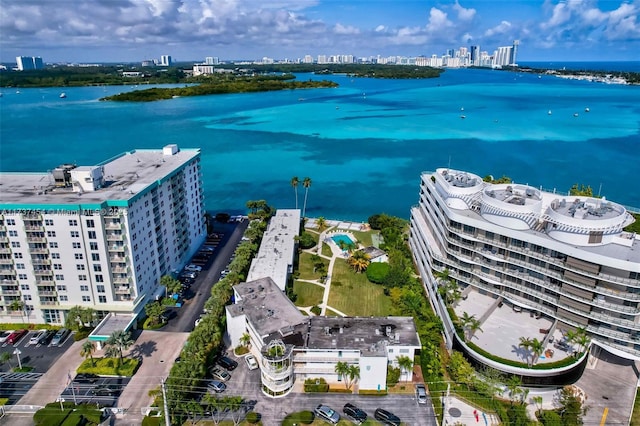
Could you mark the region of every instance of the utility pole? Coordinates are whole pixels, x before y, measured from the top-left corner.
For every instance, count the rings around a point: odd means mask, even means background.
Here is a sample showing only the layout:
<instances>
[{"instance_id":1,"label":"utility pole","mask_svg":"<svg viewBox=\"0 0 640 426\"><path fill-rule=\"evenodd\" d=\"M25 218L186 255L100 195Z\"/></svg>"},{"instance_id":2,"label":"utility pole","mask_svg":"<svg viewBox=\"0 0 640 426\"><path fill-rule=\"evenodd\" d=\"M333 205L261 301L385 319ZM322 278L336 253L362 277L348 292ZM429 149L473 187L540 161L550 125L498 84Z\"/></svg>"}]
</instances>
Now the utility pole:
<instances>
[{"instance_id":1,"label":"utility pole","mask_svg":"<svg viewBox=\"0 0 640 426\"><path fill-rule=\"evenodd\" d=\"M447 392L445 398L444 396L443 405L443 409L442 426L444 426L447 424L446 419L447 412L448 406L450 390L450 382L447 386Z\"/></svg>"},{"instance_id":2,"label":"utility pole","mask_svg":"<svg viewBox=\"0 0 640 426\"><path fill-rule=\"evenodd\" d=\"M171 426L167 401L165 382L164 378L161 378L161 387L163 398L163 406L165 421L165 426Z\"/></svg>"}]
</instances>

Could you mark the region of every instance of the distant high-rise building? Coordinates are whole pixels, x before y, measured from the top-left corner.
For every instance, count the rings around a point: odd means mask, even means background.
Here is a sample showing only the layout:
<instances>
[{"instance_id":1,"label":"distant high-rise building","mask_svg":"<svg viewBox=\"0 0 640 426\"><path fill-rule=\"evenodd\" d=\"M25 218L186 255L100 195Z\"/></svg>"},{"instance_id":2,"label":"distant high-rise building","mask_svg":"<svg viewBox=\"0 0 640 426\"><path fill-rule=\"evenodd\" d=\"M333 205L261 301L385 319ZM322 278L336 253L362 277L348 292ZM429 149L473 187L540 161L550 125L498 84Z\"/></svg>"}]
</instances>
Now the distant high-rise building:
<instances>
[{"instance_id":1,"label":"distant high-rise building","mask_svg":"<svg viewBox=\"0 0 640 426\"><path fill-rule=\"evenodd\" d=\"M169 55L162 55L160 59L159 65L162 66L171 66L172 62L172 57Z\"/></svg>"},{"instance_id":2,"label":"distant high-rise building","mask_svg":"<svg viewBox=\"0 0 640 426\"><path fill-rule=\"evenodd\" d=\"M310 55L305 55L303 61L305 63L313 63L313 57Z\"/></svg>"},{"instance_id":3,"label":"distant high-rise building","mask_svg":"<svg viewBox=\"0 0 640 426\"><path fill-rule=\"evenodd\" d=\"M473 45L475 46L471 46L470 53L470 55L471 65L475 66L479 66L480 64L480 46L478 45Z\"/></svg>"},{"instance_id":4,"label":"distant high-rise building","mask_svg":"<svg viewBox=\"0 0 640 426\"><path fill-rule=\"evenodd\" d=\"M507 66L511 64L512 56L513 46L503 46L497 48L499 49L495 51L492 66L497 67Z\"/></svg>"},{"instance_id":5,"label":"distant high-rise building","mask_svg":"<svg viewBox=\"0 0 640 426\"><path fill-rule=\"evenodd\" d=\"M511 58L510 65L515 66L517 66L516 56L517 54L517 49L519 45L519 40L514 40L512 48L512 54Z\"/></svg>"},{"instance_id":6,"label":"distant high-rise building","mask_svg":"<svg viewBox=\"0 0 640 426\"><path fill-rule=\"evenodd\" d=\"M29 70L44 69L43 61L41 57L34 57L20 56L16 58L17 67L19 71Z\"/></svg>"},{"instance_id":7,"label":"distant high-rise building","mask_svg":"<svg viewBox=\"0 0 640 426\"><path fill-rule=\"evenodd\" d=\"M214 63L214 58L212 57L206 57L205 60L205 64L208 65L213 65Z\"/></svg>"},{"instance_id":8,"label":"distant high-rise building","mask_svg":"<svg viewBox=\"0 0 640 426\"><path fill-rule=\"evenodd\" d=\"M456 57L455 50L456 49L447 49L446 54L446 56L448 56L452 58Z\"/></svg>"},{"instance_id":9,"label":"distant high-rise building","mask_svg":"<svg viewBox=\"0 0 640 426\"><path fill-rule=\"evenodd\" d=\"M317 63L320 64L325 64L327 63L327 59L326 55L318 55L317 59Z\"/></svg>"}]
</instances>

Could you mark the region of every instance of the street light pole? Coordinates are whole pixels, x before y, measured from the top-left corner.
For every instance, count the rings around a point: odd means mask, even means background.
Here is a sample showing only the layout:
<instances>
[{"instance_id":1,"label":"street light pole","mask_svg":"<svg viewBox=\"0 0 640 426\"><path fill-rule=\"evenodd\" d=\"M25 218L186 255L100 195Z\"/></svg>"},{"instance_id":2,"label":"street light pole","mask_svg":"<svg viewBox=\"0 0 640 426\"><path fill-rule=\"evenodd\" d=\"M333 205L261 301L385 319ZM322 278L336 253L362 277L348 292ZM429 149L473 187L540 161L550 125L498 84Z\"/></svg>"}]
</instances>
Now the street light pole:
<instances>
[{"instance_id":1,"label":"street light pole","mask_svg":"<svg viewBox=\"0 0 640 426\"><path fill-rule=\"evenodd\" d=\"M20 371L22 368L20 354L21 356L21 352L20 350L16 348L13 353L13 354L17 356L17 358Z\"/></svg>"}]
</instances>

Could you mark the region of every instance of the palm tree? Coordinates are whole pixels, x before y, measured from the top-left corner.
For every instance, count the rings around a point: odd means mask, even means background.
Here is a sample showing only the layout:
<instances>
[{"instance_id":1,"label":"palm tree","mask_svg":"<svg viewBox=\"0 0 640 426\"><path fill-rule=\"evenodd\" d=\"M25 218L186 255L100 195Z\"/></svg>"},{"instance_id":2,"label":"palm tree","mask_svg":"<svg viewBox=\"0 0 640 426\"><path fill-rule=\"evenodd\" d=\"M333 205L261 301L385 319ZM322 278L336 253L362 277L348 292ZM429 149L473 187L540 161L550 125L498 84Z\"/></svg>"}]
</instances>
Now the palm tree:
<instances>
[{"instance_id":1,"label":"palm tree","mask_svg":"<svg viewBox=\"0 0 640 426\"><path fill-rule=\"evenodd\" d=\"M321 232L326 228L327 222L326 224L326 219L324 218L325 217L319 216L316 222L318 226L319 231Z\"/></svg>"},{"instance_id":2,"label":"palm tree","mask_svg":"<svg viewBox=\"0 0 640 426\"><path fill-rule=\"evenodd\" d=\"M130 333L123 330L115 330L110 336L105 343L111 347L116 348L119 358L121 365L123 361L123 351L129 348L134 342L131 338Z\"/></svg>"},{"instance_id":3,"label":"palm tree","mask_svg":"<svg viewBox=\"0 0 640 426\"><path fill-rule=\"evenodd\" d=\"M365 271L369 265L370 262L369 257L364 251L360 250L353 253L349 258L347 262L353 268L355 272L359 273Z\"/></svg>"},{"instance_id":4,"label":"palm tree","mask_svg":"<svg viewBox=\"0 0 640 426\"><path fill-rule=\"evenodd\" d=\"M95 362L92 356L92 355L95 351L95 346L92 341L86 340L82 345L80 354L85 357L85 361L87 358L91 358L91 362L93 366L95 366Z\"/></svg>"},{"instance_id":5,"label":"palm tree","mask_svg":"<svg viewBox=\"0 0 640 426\"><path fill-rule=\"evenodd\" d=\"M413 362L410 357L404 356L398 356L397 358L396 356L396 361L402 372L406 374L407 380L405 381L410 381L411 377L409 374L413 369Z\"/></svg>"},{"instance_id":6,"label":"palm tree","mask_svg":"<svg viewBox=\"0 0 640 426\"><path fill-rule=\"evenodd\" d=\"M532 399L536 407L536 415L538 415L542 409L543 397L541 396L534 396Z\"/></svg>"},{"instance_id":7,"label":"palm tree","mask_svg":"<svg viewBox=\"0 0 640 426\"><path fill-rule=\"evenodd\" d=\"M467 335L468 333L467 340L471 340L476 331L483 331L480 326L481 326L481 321L475 318L472 318L470 322L467 325Z\"/></svg>"},{"instance_id":8,"label":"palm tree","mask_svg":"<svg viewBox=\"0 0 640 426\"><path fill-rule=\"evenodd\" d=\"M509 396L512 404L518 396L518 395L522 393L522 389L521 387L522 383L521 378L515 375L512 375L505 384L509 392Z\"/></svg>"},{"instance_id":9,"label":"palm tree","mask_svg":"<svg viewBox=\"0 0 640 426\"><path fill-rule=\"evenodd\" d=\"M6 352L2 352L2 354L0 356L0 365L5 363L9 363L10 368L12 368L11 362L10 362L13 357L12 353L8 351Z\"/></svg>"},{"instance_id":10,"label":"palm tree","mask_svg":"<svg viewBox=\"0 0 640 426\"><path fill-rule=\"evenodd\" d=\"M434 272L434 276L440 280L445 281L450 281L450 272L447 267L442 271L436 271Z\"/></svg>"},{"instance_id":11,"label":"palm tree","mask_svg":"<svg viewBox=\"0 0 640 426\"><path fill-rule=\"evenodd\" d=\"M544 351L544 347L543 343L536 338L535 338L531 341L531 345L530 347L533 354L532 364L536 363L539 357Z\"/></svg>"},{"instance_id":12,"label":"palm tree","mask_svg":"<svg viewBox=\"0 0 640 426\"><path fill-rule=\"evenodd\" d=\"M526 337L521 337L519 338L520 342L517 347L523 348L526 352L526 360L528 365L531 366L532 362L529 361L529 357L530 353L529 350L531 349L532 341L530 338Z\"/></svg>"},{"instance_id":13,"label":"palm tree","mask_svg":"<svg viewBox=\"0 0 640 426\"><path fill-rule=\"evenodd\" d=\"M294 176L291 180L290 185L294 188L295 196L295 208L298 209L298 194L297 189L299 182L299 178L296 176Z\"/></svg>"},{"instance_id":14,"label":"palm tree","mask_svg":"<svg viewBox=\"0 0 640 426\"><path fill-rule=\"evenodd\" d=\"M347 389L350 389L353 384L360 378L360 370L359 366L355 365L351 365L348 369L348 373L347 376L348 380L345 382Z\"/></svg>"},{"instance_id":15,"label":"palm tree","mask_svg":"<svg viewBox=\"0 0 640 426\"><path fill-rule=\"evenodd\" d=\"M349 364L345 362L337 362L334 369L335 371L338 375L338 379L343 378L345 379L345 387L346 385L348 380L349 370Z\"/></svg>"},{"instance_id":16,"label":"palm tree","mask_svg":"<svg viewBox=\"0 0 640 426\"><path fill-rule=\"evenodd\" d=\"M242 346L249 347L251 339L249 334L244 332L240 338L240 342Z\"/></svg>"},{"instance_id":17,"label":"palm tree","mask_svg":"<svg viewBox=\"0 0 640 426\"><path fill-rule=\"evenodd\" d=\"M303 219L305 216L307 201L308 190L311 185L312 181L309 177L305 177L302 184L305 189L305 194L303 208L302 215Z\"/></svg>"}]
</instances>

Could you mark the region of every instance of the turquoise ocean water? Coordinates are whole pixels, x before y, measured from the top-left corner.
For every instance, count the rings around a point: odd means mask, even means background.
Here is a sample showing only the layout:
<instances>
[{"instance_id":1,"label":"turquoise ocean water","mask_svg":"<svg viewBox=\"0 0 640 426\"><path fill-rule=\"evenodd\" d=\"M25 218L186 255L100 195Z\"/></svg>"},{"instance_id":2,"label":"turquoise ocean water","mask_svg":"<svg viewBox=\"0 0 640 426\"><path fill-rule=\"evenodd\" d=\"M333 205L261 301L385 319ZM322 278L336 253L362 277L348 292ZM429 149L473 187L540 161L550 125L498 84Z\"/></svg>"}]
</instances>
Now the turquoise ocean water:
<instances>
[{"instance_id":1,"label":"turquoise ocean water","mask_svg":"<svg viewBox=\"0 0 640 426\"><path fill-rule=\"evenodd\" d=\"M440 78L425 80L382 80L332 76L340 88L183 98L143 104L98 102L99 97L135 88L111 87L24 89L3 89L0 104L0 171L47 171L67 161L89 166L134 148L158 148L169 143L201 148L207 209L213 211L244 212L247 199L264 199L278 208L294 207L294 194L290 182L291 176L311 177L306 215L361 221L380 211L408 218L410 207L417 202L420 171L449 166L479 174L508 175L517 182L566 192L573 183L589 184L608 199L640 208L640 87L592 83L518 73L471 69L446 71ZM320 78L312 75L299 75L299 79ZM299 187L300 206L305 194ZM68 98L58 98L63 90Z\"/></svg>"}]
</instances>

